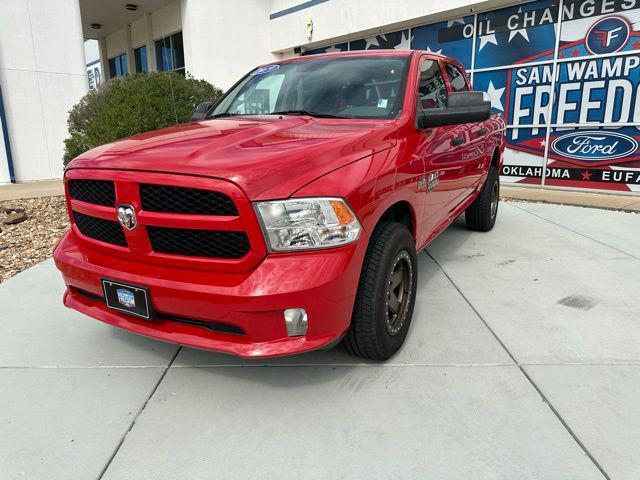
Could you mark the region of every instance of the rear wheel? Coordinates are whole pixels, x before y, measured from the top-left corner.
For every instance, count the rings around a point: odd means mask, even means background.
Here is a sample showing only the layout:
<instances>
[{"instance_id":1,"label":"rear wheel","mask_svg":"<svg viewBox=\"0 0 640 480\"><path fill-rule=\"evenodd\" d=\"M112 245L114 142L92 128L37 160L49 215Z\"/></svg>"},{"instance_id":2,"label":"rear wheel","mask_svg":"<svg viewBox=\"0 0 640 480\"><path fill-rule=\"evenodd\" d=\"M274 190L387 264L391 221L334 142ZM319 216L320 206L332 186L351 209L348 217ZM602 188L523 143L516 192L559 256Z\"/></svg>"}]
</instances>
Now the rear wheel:
<instances>
[{"instance_id":1,"label":"rear wheel","mask_svg":"<svg viewBox=\"0 0 640 480\"><path fill-rule=\"evenodd\" d=\"M385 222L376 227L372 235L364 260L350 328L344 339L344 345L349 353L372 360L385 360L392 356L402 345L406 337L411 320L415 302L417 273L417 259L414 240L407 227L399 223Z\"/></svg>"},{"instance_id":2,"label":"rear wheel","mask_svg":"<svg viewBox=\"0 0 640 480\"><path fill-rule=\"evenodd\" d=\"M499 177L497 169L491 166L486 180L481 192L471 205L466 209L465 214L466 225L470 230L486 232L491 230L495 224L497 216L499 201Z\"/></svg>"}]
</instances>

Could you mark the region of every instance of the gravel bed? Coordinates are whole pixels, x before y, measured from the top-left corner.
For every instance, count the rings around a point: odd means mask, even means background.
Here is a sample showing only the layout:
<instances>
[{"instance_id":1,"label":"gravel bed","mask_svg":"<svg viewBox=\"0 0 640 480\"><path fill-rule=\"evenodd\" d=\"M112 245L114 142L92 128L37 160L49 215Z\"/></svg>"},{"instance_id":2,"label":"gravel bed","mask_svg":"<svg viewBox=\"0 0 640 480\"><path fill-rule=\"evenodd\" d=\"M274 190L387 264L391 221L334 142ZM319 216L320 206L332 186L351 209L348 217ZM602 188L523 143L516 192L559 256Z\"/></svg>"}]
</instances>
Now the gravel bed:
<instances>
[{"instance_id":1,"label":"gravel bed","mask_svg":"<svg viewBox=\"0 0 640 480\"><path fill-rule=\"evenodd\" d=\"M0 283L14 275L50 257L56 243L69 226L68 216L63 196L5 201L0 202L0 266ZM24 209L27 219L18 223L9 225L2 223L12 214L5 211L9 207Z\"/></svg>"}]
</instances>

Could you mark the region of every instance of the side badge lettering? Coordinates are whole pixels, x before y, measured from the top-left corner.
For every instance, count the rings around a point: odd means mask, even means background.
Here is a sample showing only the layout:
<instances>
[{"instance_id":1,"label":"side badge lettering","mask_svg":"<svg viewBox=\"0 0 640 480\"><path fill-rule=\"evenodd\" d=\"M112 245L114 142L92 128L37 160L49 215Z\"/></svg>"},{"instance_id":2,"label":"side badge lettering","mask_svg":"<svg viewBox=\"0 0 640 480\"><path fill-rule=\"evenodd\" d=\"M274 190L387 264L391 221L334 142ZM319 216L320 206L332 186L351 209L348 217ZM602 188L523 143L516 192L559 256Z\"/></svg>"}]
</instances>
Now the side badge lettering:
<instances>
[{"instance_id":1,"label":"side badge lettering","mask_svg":"<svg viewBox=\"0 0 640 480\"><path fill-rule=\"evenodd\" d=\"M437 172L433 172L429 173L428 178L427 192L432 191L438 183L439 181L440 172L438 170Z\"/></svg>"}]
</instances>

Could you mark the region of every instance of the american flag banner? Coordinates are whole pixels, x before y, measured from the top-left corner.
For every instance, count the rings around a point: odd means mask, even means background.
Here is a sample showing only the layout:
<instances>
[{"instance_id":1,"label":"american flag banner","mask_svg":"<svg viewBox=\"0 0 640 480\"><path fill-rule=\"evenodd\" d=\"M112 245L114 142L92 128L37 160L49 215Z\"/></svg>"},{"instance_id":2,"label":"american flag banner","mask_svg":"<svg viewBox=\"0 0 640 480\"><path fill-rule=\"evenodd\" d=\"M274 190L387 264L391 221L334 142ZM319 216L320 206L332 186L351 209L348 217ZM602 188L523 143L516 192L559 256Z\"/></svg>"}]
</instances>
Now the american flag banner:
<instances>
[{"instance_id":1,"label":"american flag banner","mask_svg":"<svg viewBox=\"0 0 640 480\"><path fill-rule=\"evenodd\" d=\"M474 89L488 92L494 111L503 115L507 124L505 162L501 173L503 182L633 192L640 192L640 0L537 0L504 8L374 36L308 52L388 48L404 49L409 48L436 52L455 58L465 65L473 81Z\"/></svg>"}]
</instances>

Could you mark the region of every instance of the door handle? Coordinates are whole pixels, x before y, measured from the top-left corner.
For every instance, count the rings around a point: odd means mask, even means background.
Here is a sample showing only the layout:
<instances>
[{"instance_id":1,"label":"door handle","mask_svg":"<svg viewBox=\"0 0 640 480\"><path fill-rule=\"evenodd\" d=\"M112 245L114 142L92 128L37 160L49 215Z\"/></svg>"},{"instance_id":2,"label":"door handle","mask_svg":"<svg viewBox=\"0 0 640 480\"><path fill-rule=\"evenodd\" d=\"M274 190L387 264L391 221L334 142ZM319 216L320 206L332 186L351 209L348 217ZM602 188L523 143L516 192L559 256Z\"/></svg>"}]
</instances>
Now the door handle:
<instances>
[{"instance_id":1,"label":"door handle","mask_svg":"<svg viewBox=\"0 0 640 480\"><path fill-rule=\"evenodd\" d=\"M482 128L478 130L478 132L479 136L483 136L487 134L487 130L484 128Z\"/></svg>"},{"instance_id":2,"label":"door handle","mask_svg":"<svg viewBox=\"0 0 640 480\"><path fill-rule=\"evenodd\" d=\"M464 137L454 137L451 141L452 146L459 146L465 143L465 141Z\"/></svg>"}]
</instances>

